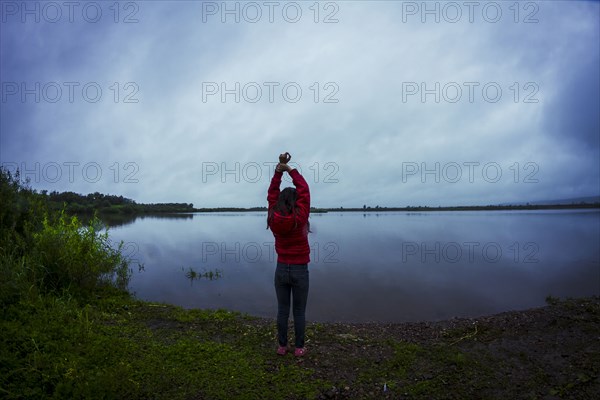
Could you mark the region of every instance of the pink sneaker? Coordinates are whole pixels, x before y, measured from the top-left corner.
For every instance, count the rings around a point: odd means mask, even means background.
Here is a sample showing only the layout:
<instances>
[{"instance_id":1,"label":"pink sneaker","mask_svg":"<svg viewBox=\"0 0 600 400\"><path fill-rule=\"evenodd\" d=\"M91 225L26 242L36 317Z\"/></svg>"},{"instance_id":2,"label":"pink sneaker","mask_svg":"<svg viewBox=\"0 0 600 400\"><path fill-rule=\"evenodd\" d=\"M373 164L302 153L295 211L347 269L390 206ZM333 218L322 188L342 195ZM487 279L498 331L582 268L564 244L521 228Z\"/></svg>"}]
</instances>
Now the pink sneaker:
<instances>
[{"instance_id":1,"label":"pink sneaker","mask_svg":"<svg viewBox=\"0 0 600 400\"><path fill-rule=\"evenodd\" d=\"M279 346L277 350L277 354L282 356L285 355L286 355L287 351L288 351L287 346Z\"/></svg>"},{"instance_id":2,"label":"pink sneaker","mask_svg":"<svg viewBox=\"0 0 600 400\"><path fill-rule=\"evenodd\" d=\"M295 357L301 357L305 355L306 351L306 349L304 348L296 348L294 352Z\"/></svg>"}]
</instances>

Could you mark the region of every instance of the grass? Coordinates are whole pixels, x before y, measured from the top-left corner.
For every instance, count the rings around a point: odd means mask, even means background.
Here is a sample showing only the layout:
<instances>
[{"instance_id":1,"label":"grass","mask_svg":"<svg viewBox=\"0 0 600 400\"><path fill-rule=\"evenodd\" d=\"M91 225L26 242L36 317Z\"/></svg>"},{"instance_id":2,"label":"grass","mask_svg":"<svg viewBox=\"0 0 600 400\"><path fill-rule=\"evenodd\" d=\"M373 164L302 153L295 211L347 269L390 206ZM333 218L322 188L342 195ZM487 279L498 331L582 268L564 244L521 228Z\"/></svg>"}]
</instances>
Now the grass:
<instances>
[{"instance_id":1,"label":"grass","mask_svg":"<svg viewBox=\"0 0 600 400\"><path fill-rule=\"evenodd\" d=\"M475 398L542 398L547 395L565 398L582 398L597 387L598 355L593 343L578 343L569 356L570 370L548 368L543 358L554 353L553 347L542 346L533 352L522 346L503 345L507 340L522 339L537 333L529 331L524 338L516 329L508 336L500 330L490 329L483 322L476 331L472 323L449 329L431 329L440 333L435 340L409 339L377 334L378 326L356 329L346 326L341 334L335 325L308 323L307 332L311 353L304 361L274 355L276 323L225 310L186 310L172 305L141 302L118 290L107 288L85 303L70 295L43 295L3 308L0 324L0 397L10 399L293 399L317 398L327 392L340 398L403 398L444 399ZM562 300L549 310L557 309L573 322L568 329L598 327L600 312L597 300L580 302ZM560 335L564 328L558 324L553 326Z\"/></svg>"},{"instance_id":2,"label":"grass","mask_svg":"<svg viewBox=\"0 0 600 400\"><path fill-rule=\"evenodd\" d=\"M312 372L291 362L277 363L272 348L274 328L269 326L261 327L247 323L246 317L221 310L217 311L185 310L175 307L138 302L126 296L113 293L90 304L82 305L70 298L41 297L32 303L15 305L4 311L1 324L2 336L0 392L7 399L83 398L174 399L208 398L215 399L245 398L249 399L314 397L326 383L310 378Z\"/></svg>"}]
</instances>

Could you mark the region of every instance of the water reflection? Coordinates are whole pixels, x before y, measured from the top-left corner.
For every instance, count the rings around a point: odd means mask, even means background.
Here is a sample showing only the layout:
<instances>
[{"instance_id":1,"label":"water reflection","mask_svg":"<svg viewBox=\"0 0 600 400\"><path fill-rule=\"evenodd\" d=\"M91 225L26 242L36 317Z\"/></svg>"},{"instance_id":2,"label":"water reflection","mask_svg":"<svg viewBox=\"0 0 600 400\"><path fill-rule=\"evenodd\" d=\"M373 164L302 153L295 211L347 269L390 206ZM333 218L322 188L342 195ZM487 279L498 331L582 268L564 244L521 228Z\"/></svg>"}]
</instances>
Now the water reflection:
<instances>
[{"instance_id":1,"label":"water reflection","mask_svg":"<svg viewBox=\"0 0 600 400\"><path fill-rule=\"evenodd\" d=\"M144 214L138 215L116 214L103 214L100 219L110 228L124 226L129 225L141 220L148 219L166 219L189 220L194 218L194 214L178 213L163 213L159 214Z\"/></svg>"},{"instance_id":2,"label":"water reflection","mask_svg":"<svg viewBox=\"0 0 600 400\"><path fill-rule=\"evenodd\" d=\"M600 255L597 244L600 239L600 214L597 210L563 211L508 211L430 212L332 213L311 215L311 261L310 265L311 283L306 318L318 321L406 321L443 319L458 316L473 316L543 305L547 295L559 297L599 295ZM145 266L144 272L134 274L130 288L142 299L168 302L191 308L226 308L272 318L276 311L273 277L276 259L271 231L265 229L265 212L230 214L196 214L187 218L146 218L111 228L111 236L130 245L131 257ZM192 280L181 267L190 266L197 274L219 270L219 279Z\"/></svg>"}]
</instances>

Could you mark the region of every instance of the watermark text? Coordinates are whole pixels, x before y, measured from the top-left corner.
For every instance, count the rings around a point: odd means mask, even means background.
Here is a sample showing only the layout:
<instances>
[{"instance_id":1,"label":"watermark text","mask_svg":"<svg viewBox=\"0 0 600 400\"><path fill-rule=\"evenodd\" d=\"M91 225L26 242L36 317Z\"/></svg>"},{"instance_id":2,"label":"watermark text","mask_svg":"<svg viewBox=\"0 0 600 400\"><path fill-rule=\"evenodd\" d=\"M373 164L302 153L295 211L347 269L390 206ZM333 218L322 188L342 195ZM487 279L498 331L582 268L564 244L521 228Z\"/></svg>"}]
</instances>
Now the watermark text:
<instances>
[{"instance_id":1,"label":"watermark text","mask_svg":"<svg viewBox=\"0 0 600 400\"><path fill-rule=\"evenodd\" d=\"M103 20L115 23L123 23L130 24L139 22L138 15L140 7L137 2L129 1L125 2L119 1L82 1L1 1L0 6L1 19L2 23L11 23L15 22L22 23L73 23L77 22L98 23Z\"/></svg>"},{"instance_id":2,"label":"watermark text","mask_svg":"<svg viewBox=\"0 0 600 400\"><path fill-rule=\"evenodd\" d=\"M294 24L306 20L316 23L321 23L330 24L339 22L338 16L340 9L338 2L300 2L288 1L284 2L274 1L265 1L261 2L251 1L247 2L235 1L223 1L219 2L209 1L202 2L202 22L217 21L221 23L250 23L254 24L262 22L272 23L281 22Z\"/></svg>"},{"instance_id":3,"label":"watermark text","mask_svg":"<svg viewBox=\"0 0 600 400\"><path fill-rule=\"evenodd\" d=\"M515 23L524 23L528 24L539 23L538 15L539 9L539 3L531 1L519 1L505 2L487 1L483 2L477 1L402 1L401 6L402 22L441 23L458 23L462 22L475 23L482 22L492 24L498 23L503 20L509 20Z\"/></svg>"},{"instance_id":4,"label":"watermark text","mask_svg":"<svg viewBox=\"0 0 600 400\"><path fill-rule=\"evenodd\" d=\"M201 164L202 172L202 182L206 183L212 180L219 179L221 183L233 182L238 183L243 182L247 183L268 182L272 177L275 171L277 164L276 162L247 162L243 163L237 162L232 163L208 161ZM292 161L287 164L291 167L297 169L299 173L303 175L306 180L312 180L313 183L339 183L339 178L337 175L339 171L339 165L334 162L315 162L306 168L306 175L303 174L301 165ZM284 174L285 181L291 181L288 175Z\"/></svg>"},{"instance_id":5,"label":"watermark text","mask_svg":"<svg viewBox=\"0 0 600 400\"><path fill-rule=\"evenodd\" d=\"M283 101L287 103L297 103L302 100L303 96L311 100L315 103L338 103L339 99L337 96L340 90L339 85L335 82L326 82L324 83L314 82L309 85L303 85L295 81L281 82L270 81L268 82L249 82L245 83L239 82L202 82L202 102L206 103L211 101L225 103L238 103L242 102L249 103L273 103Z\"/></svg>"},{"instance_id":6,"label":"watermark text","mask_svg":"<svg viewBox=\"0 0 600 400\"><path fill-rule=\"evenodd\" d=\"M35 162L31 163L23 162L4 162L0 165L14 176L18 173L19 178L22 182L47 183L58 183L82 181L89 183L97 183L104 177L109 179L112 183L139 183L137 176L139 169L139 165L134 162L115 162L108 166L103 166L99 163L94 161L83 163L77 161L57 162L51 161L46 163Z\"/></svg>"},{"instance_id":7,"label":"watermark text","mask_svg":"<svg viewBox=\"0 0 600 400\"><path fill-rule=\"evenodd\" d=\"M139 103L137 96L139 91L139 85L134 82L121 83L117 82L104 86L96 82L77 82L73 81L65 82L25 82L3 81L1 85L1 95L2 103L6 103L10 101L19 101L22 103L32 102L30 103L67 103L73 103L81 101L88 103L97 103L102 100L103 95L108 99L116 103Z\"/></svg>"},{"instance_id":8,"label":"watermark text","mask_svg":"<svg viewBox=\"0 0 600 400\"><path fill-rule=\"evenodd\" d=\"M276 254L274 242L265 242L261 243L255 242L203 242L201 246L201 255L203 263L212 262L219 262L224 263L228 262L241 263L276 262ZM315 242L310 243L310 258L312 263L338 263L339 246L336 242L331 241L323 243Z\"/></svg>"},{"instance_id":9,"label":"watermark text","mask_svg":"<svg viewBox=\"0 0 600 400\"><path fill-rule=\"evenodd\" d=\"M442 263L468 263L470 264L483 262L488 263L496 263L506 258L510 259L514 263L539 263L538 255L540 248L538 243L534 242L513 242L509 244L502 244L493 241L485 242L474 241L466 242L437 242L403 242L401 248L402 256L402 263Z\"/></svg>"},{"instance_id":10,"label":"watermark text","mask_svg":"<svg viewBox=\"0 0 600 400\"><path fill-rule=\"evenodd\" d=\"M410 161L412 162L402 162L401 170L402 182L407 183L410 177L420 177L421 183L453 183L464 182L473 183L481 180L488 183L497 183L505 176L510 177L513 183L539 183L539 179L536 176L539 171L539 165L534 162L527 162L523 163L515 162L510 165L503 168L501 164L497 162L490 162L482 163L475 161L461 162L429 163L423 162L419 163Z\"/></svg>"},{"instance_id":11,"label":"watermark text","mask_svg":"<svg viewBox=\"0 0 600 400\"><path fill-rule=\"evenodd\" d=\"M508 93L510 99L515 103L539 103L537 96L539 89L539 85L535 82L514 82L509 85L502 85L495 81L485 82L470 81L466 82L402 82L402 103L414 102L429 103L474 103L479 101L483 101L487 103L497 103Z\"/></svg>"}]
</instances>

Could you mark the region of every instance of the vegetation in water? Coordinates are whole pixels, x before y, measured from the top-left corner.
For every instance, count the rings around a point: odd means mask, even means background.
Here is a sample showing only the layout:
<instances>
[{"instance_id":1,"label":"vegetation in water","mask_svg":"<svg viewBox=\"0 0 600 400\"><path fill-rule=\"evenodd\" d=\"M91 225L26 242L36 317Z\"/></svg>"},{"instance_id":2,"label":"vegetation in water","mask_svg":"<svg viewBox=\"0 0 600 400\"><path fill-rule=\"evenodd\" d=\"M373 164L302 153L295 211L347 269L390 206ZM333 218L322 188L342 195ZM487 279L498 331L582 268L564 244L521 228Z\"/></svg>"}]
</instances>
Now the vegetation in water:
<instances>
[{"instance_id":1,"label":"vegetation in water","mask_svg":"<svg viewBox=\"0 0 600 400\"><path fill-rule=\"evenodd\" d=\"M199 272L195 270L191 267L189 267L185 274L186 278L193 282L193 281L198 280L205 279L211 281L220 279L223 275L223 271L219 269L209 270L203 269L203 271Z\"/></svg>"}]
</instances>

